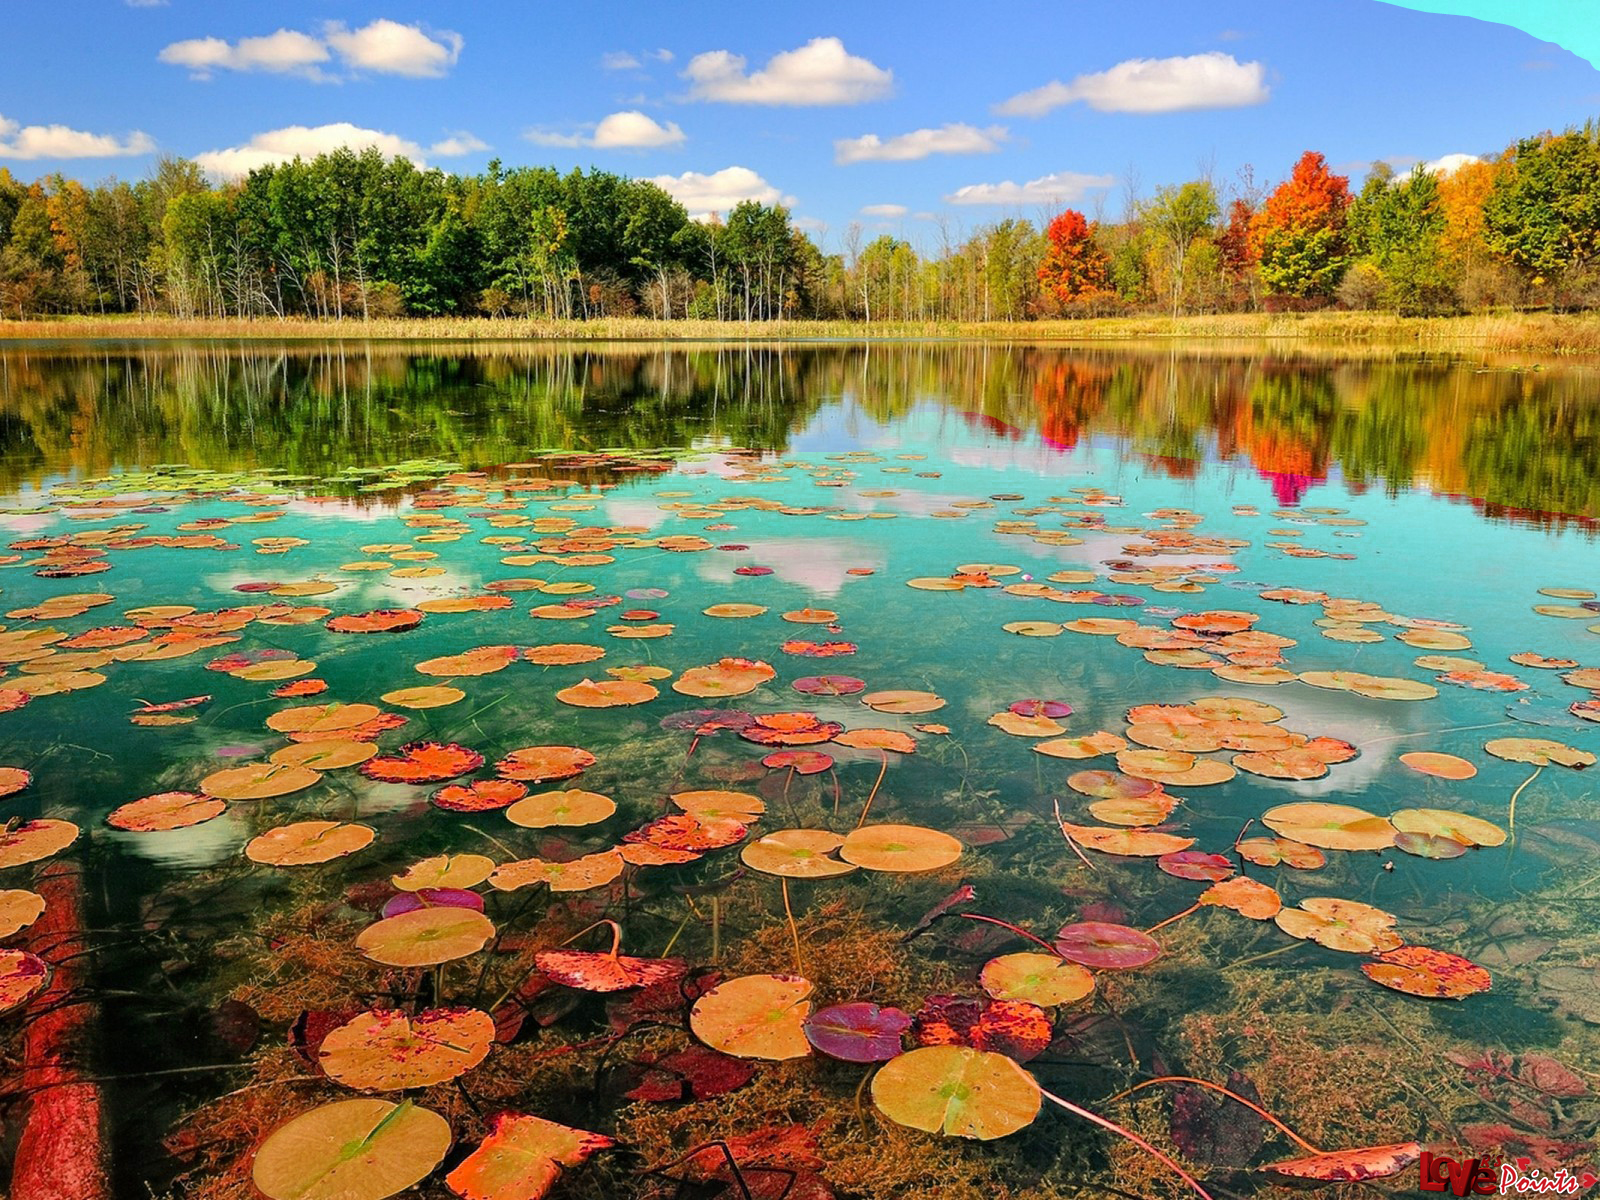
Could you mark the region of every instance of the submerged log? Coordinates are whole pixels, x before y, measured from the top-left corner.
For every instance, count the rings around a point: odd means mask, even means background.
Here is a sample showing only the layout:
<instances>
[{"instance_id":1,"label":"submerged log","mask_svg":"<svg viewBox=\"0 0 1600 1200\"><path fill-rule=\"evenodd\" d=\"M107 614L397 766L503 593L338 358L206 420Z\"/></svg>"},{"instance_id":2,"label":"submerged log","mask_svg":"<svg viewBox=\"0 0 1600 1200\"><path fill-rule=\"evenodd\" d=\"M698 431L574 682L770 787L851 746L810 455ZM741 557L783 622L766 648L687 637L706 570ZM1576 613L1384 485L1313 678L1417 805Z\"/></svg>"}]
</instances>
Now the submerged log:
<instances>
[{"instance_id":1,"label":"submerged log","mask_svg":"<svg viewBox=\"0 0 1600 1200\"><path fill-rule=\"evenodd\" d=\"M43 867L36 887L47 903L44 913L27 932L27 948L50 964L54 973L48 986L29 1006L29 1022L23 1034L22 1088L29 1101L17 1149L9 1194L12 1200L110 1200L104 1098L93 1078L91 1061L99 1008L84 991L86 958L80 865L61 861Z\"/></svg>"}]
</instances>

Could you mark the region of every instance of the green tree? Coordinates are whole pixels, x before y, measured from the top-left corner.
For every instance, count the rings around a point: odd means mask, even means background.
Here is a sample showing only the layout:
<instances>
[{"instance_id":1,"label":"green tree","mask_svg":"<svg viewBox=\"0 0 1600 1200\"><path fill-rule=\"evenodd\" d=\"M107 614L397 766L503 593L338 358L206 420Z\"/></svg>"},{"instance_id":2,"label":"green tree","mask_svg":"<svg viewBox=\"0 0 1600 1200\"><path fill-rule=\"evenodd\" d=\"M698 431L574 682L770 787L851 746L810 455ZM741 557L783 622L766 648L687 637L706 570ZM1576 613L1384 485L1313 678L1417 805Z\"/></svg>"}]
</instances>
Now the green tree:
<instances>
[{"instance_id":1,"label":"green tree","mask_svg":"<svg viewBox=\"0 0 1600 1200\"><path fill-rule=\"evenodd\" d=\"M1419 166L1400 181L1385 164L1374 170L1350 206L1347 219L1348 242L1353 259L1376 270L1383 283L1380 301L1406 315L1425 315L1451 311L1456 307L1455 292L1441 241L1445 226L1438 177Z\"/></svg>"},{"instance_id":2,"label":"green tree","mask_svg":"<svg viewBox=\"0 0 1600 1200\"><path fill-rule=\"evenodd\" d=\"M1569 303L1588 269L1600 259L1600 127L1592 122L1580 130L1570 129L1562 134L1522 139L1508 152L1484 204L1485 240L1492 250L1505 256L1538 284L1552 283L1558 303Z\"/></svg>"},{"instance_id":3,"label":"green tree","mask_svg":"<svg viewBox=\"0 0 1600 1200\"><path fill-rule=\"evenodd\" d=\"M1197 241L1212 231L1220 213L1215 190L1209 181L1190 181L1178 187L1166 186L1159 188L1154 198L1142 206L1141 215L1144 224L1158 244L1165 258L1171 281L1170 293L1172 314L1177 317L1181 309L1191 248Z\"/></svg>"}]
</instances>

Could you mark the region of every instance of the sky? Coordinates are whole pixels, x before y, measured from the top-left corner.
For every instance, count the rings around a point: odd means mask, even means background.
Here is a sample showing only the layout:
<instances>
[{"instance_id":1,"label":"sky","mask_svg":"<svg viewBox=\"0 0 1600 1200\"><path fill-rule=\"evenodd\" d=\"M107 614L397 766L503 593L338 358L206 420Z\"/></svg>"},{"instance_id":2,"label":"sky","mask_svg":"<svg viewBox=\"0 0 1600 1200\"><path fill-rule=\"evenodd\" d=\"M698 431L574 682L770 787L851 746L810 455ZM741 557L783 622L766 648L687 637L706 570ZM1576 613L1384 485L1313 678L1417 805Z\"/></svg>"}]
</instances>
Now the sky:
<instances>
[{"instance_id":1,"label":"sky","mask_svg":"<svg viewBox=\"0 0 1600 1200\"><path fill-rule=\"evenodd\" d=\"M656 180L701 218L747 198L781 204L828 249L844 249L852 225L929 244L1004 216L1045 217L1068 205L1115 220L1133 197L1206 174L1222 189L1280 181L1305 149L1318 150L1356 185L1377 160L1404 169L1496 153L1520 136L1579 124L1600 112L1600 56L1600 33L1563 18L1576 0L1215 0L1205 5L1159 0L1018 0L988 7L949 1L764 5L717 0L552 4L512 0L241 3L224 0L10 0L0 61L0 164L25 181L57 172L86 181L144 177L161 154L195 158L218 181L278 159L367 144L451 171L478 172L488 163L594 168Z\"/></svg>"}]
</instances>

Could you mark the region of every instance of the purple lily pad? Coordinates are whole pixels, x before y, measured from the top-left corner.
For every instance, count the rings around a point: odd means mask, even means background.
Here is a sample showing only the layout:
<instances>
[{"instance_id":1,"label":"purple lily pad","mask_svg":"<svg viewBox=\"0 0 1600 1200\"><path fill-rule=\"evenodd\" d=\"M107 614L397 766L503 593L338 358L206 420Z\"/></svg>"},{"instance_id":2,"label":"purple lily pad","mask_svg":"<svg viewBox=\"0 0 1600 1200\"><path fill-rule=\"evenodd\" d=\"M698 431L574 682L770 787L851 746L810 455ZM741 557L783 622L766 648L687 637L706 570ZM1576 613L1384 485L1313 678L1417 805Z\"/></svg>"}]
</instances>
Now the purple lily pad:
<instances>
[{"instance_id":1,"label":"purple lily pad","mask_svg":"<svg viewBox=\"0 0 1600 1200\"><path fill-rule=\"evenodd\" d=\"M1071 705L1061 701L1034 699L1028 699L1012 703L1008 708L1011 713L1025 717L1040 717L1053 719L1070 715L1073 711Z\"/></svg>"},{"instance_id":2,"label":"purple lily pad","mask_svg":"<svg viewBox=\"0 0 1600 1200\"><path fill-rule=\"evenodd\" d=\"M791 685L796 691L809 695L837 696L857 694L865 690L866 683L861 679L844 675L822 675L797 678Z\"/></svg>"},{"instance_id":3,"label":"purple lily pad","mask_svg":"<svg viewBox=\"0 0 1600 1200\"><path fill-rule=\"evenodd\" d=\"M745 544L734 543L720 544L715 548L719 551L733 552L749 550L749 546Z\"/></svg>"},{"instance_id":4,"label":"purple lily pad","mask_svg":"<svg viewBox=\"0 0 1600 1200\"><path fill-rule=\"evenodd\" d=\"M1145 603L1144 598L1136 595L1124 594L1103 594L1095 597L1093 602L1098 605L1111 606L1138 606Z\"/></svg>"},{"instance_id":5,"label":"purple lily pad","mask_svg":"<svg viewBox=\"0 0 1600 1200\"><path fill-rule=\"evenodd\" d=\"M274 581L259 581L238 584L233 586L232 591L252 594L268 592L282 584Z\"/></svg>"},{"instance_id":6,"label":"purple lily pad","mask_svg":"<svg viewBox=\"0 0 1600 1200\"><path fill-rule=\"evenodd\" d=\"M466 908L480 912L484 911L484 900L478 893L458 888L424 888L414 892L402 892L396 895L384 905L381 915L386 918L423 908L442 907Z\"/></svg>"},{"instance_id":7,"label":"purple lily pad","mask_svg":"<svg viewBox=\"0 0 1600 1200\"><path fill-rule=\"evenodd\" d=\"M902 1036L912 1023L911 1016L898 1008L881 1006L866 1002L854 1002L829 1007L816 1011L804 1022L804 1033L813 1046L823 1053L840 1060L859 1063L885 1062L902 1053Z\"/></svg>"},{"instance_id":8,"label":"purple lily pad","mask_svg":"<svg viewBox=\"0 0 1600 1200\"><path fill-rule=\"evenodd\" d=\"M628 599L637 600L657 600L666 598L669 594L665 589L655 588L636 588L627 590L625 595Z\"/></svg>"},{"instance_id":9,"label":"purple lily pad","mask_svg":"<svg viewBox=\"0 0 1600 1200\"><path fill-rule=\"evenodd\" d=\"M1140 930L1124 925L1091 921L1069 924L1059 929L1054 945L1057 953L1066 959L1087 967L1106 969L1131 969L1144 966L1156 960L1162 953L1159 943Z\"/></svg>"}]
</instances>

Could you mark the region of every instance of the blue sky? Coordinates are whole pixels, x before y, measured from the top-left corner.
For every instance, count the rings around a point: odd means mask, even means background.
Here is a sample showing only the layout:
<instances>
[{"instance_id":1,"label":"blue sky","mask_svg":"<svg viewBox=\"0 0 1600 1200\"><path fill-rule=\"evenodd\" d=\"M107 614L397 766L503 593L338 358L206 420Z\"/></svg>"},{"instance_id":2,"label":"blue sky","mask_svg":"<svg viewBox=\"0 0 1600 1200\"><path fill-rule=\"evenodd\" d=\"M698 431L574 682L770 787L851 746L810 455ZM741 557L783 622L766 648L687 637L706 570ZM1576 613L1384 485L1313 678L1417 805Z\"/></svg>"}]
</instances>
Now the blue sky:
<instances>
[{"instance_id":1,"label":"blue sky","mask_svg":"<svg viewBox=\"0 0 1600 1200\"><path fill-rule=\"evenodd\" d=\"M1502 24L1368 0L1220 0L1207 6L1146 0L1026 0L985 8L966 3L758 5L725 1L543 5L519 2L231 3L218 0L11 2L0 82L0 163L25 180L57 171L86 180L144 175L159 152L195 157L220 177L276 156L366 142L449 170L478 171L488 162L596 167L659 180L699 214L746 196L788 203L801 224L836 250L853 221L934 244L941 215L953 233L1008 214L1035 217L1068 204L1119 216L1130 180L1140 193L1208 171L1225 188L1248 163L1261 183L1277 182L1306 148L1359 177L1375 159L1403 166L1456 154L1494 154L1515 137L1600 115L1600 72L1575 53Z\"/></svg>"}]
</instances>

